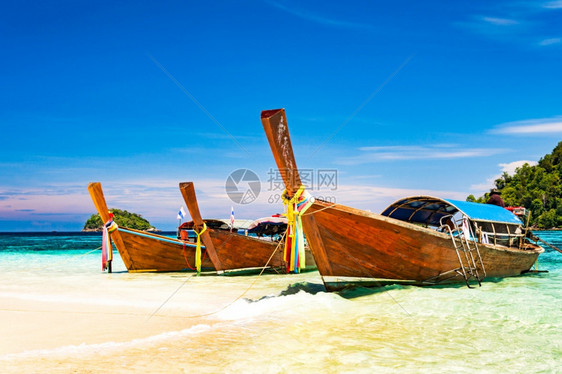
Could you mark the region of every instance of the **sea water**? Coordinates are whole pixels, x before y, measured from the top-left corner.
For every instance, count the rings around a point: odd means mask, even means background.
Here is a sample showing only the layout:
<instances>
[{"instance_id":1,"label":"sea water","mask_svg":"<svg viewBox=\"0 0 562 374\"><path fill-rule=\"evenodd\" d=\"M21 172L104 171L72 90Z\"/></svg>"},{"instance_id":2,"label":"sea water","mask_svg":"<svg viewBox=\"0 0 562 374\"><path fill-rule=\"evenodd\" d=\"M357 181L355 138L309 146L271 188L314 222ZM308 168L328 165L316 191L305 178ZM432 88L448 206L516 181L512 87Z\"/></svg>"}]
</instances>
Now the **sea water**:
<instances>
[{"instance_id":1,"label":"sea water","mask_svg":"<svg viewBox=\"0 0 562 374\"><path fill-rule=\"evenodd\" d=\"M168 373L217 372L282 373L297 372L339 373L406 372L487 372L492 373L561 372L562 361L562 254L548 248L539 258L538 268L547 272L484 282L481 287L470 289L464 286L431 287L389 286L381 288L357 288L334 293L325 292L319 272L289 275L197 276L187 273L128 273L116 252L112 275L101 271L101 235L3 234L0 238L0 314L1 339L11 339L0 352L0 371L5 372L127 372L133 370ZM536 235L558 247L562 247L562 231L536 232ZM21 324L4 322L28 318L31 313L38 314L40 322ZM47 323L62 319L69 321L56 328ZM93 327L82 322L101 317ZM82 320L72 326L73 318Z\"/></svg>"}]
</instances>

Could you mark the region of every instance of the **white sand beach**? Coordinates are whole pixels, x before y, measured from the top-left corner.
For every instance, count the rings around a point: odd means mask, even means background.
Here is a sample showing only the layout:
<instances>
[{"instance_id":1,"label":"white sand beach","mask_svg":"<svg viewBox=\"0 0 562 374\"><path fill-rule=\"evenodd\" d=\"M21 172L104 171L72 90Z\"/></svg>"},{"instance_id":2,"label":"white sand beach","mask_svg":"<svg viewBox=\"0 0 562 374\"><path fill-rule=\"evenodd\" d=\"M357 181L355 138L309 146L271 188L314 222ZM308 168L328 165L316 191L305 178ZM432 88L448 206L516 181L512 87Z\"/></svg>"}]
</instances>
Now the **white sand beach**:
<instances>
[{"instance_id":1,"label":"white sand beach","mask_svg":"<svg viewBox=\"0 0 562 374\"><path fill-rule=\"evenodd\" d=\"M465 287L425 288L392 286L376 290L359 289L338 293L325 293L317 271L296 275L228 276L194 276L184 273L127 273L116 264L114 274L101 273L98 253L83 257L28 253L24 256L4 254L0 268L0 365L3 373L126 373L133 371L157 373L256 373L321 372L379 373L429 371L466 373L483 370L492 373L528 371L531 362L533 371L553 372L558 367L561 349L559 337L562 321L559 308L561 273L559 268L547 274L506 279L499 282L485 282L481 288L469 290Z\"/></svg>"}]
</instances>

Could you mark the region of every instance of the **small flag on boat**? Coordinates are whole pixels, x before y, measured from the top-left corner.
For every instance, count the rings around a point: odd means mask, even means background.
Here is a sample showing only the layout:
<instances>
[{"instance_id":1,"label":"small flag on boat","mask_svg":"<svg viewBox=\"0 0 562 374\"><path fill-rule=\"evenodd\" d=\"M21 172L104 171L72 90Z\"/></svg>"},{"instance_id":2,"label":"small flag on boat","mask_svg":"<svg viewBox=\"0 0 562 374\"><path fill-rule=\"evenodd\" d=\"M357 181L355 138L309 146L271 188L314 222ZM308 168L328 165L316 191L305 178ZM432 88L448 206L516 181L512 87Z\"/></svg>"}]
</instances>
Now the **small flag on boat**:
<instances>
[{"instance_id":1,"label":"small flag on boat","mask_svg":"<svg viewBox=\"0 0 562 374\"><path fill-rule=\"evenodd\" d=\"M234 210L232 206L231 207L231 213L230 217L231 225L231 229L233 228L235 220L234 215Z\"/></svg>"},{"instance_id":2,"label":"small flag on boat","mask_svg":"<svg viewBox=\"0 0 562 374\"><path fill-rule=\"evenodd\" d=\"M177 219L180 220L184 218L186 214L185 210L184 210L183 206L181 206L178 212Z\"/></svg>"}]
</instances>

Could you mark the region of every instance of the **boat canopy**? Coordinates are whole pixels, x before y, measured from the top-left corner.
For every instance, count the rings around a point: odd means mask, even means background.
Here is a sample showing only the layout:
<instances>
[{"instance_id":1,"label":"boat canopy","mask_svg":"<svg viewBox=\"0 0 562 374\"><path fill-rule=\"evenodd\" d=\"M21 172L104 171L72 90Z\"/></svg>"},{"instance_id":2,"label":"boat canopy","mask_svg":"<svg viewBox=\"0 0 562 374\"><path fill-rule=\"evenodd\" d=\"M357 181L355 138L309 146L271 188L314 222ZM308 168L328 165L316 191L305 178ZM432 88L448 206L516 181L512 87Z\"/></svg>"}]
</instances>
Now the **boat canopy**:
<instances>
[{"instance_id":1,"label":"boat canopy","mask_svg":"<svg viewBox=\"0 0 562 374\"><path fill-rule=\"evenodd\" d=\"M280 235L286 231L288 222L288 218L277 215L275 216L265 217L258 219L251 223L248 227L248 233L252 233L261 236L271 236L279 234Z\"/></svg>"},{"instance_id":2,"label":"boat canopy","mask_svg":"<svg viewBox=\"0 0 562 374\"><path fill-rule=\"evenodd\" d=\"M269 217L266 217L260 218L254 221L248 226L248 230L250 231L261 225L285 225L285 227L288 223L288 219L286 217L280 216L273 216Z\"/></svg>"},{"instance_id":3,"label":"boat canopy","mask_svg":"<svg viewBox=\"0 0 562 374\"><path fill-rule=\"evenodd\" d=\"M459 212L466 216L473 221L500 223L511 225L521 225L522 221L515 215L506 209L492 204L484 204L425 196L414 196L401 199L393 203L382 212L382 215L404 221L414 223L426 224L430 226L440 226L442 217L449 215L453 215Z\"/></svg>"},{"instance_id":4,"label":"boat canopy","mask_svg":"<svg viewBox=\"0 0 562 374\"><path fill-rule=\"evenodd\" d=\"M208 228L214 229L229 230L231 223L230 219L203 219ZM234 226L233 228L237 230L240 229L247 229L249 225L254 221L250 220L240 219L235 219ZM182 224L178 229L186 229L190 230L193 229L194 223L193 221L187 221Z\"/></svg>"}]
</instances>

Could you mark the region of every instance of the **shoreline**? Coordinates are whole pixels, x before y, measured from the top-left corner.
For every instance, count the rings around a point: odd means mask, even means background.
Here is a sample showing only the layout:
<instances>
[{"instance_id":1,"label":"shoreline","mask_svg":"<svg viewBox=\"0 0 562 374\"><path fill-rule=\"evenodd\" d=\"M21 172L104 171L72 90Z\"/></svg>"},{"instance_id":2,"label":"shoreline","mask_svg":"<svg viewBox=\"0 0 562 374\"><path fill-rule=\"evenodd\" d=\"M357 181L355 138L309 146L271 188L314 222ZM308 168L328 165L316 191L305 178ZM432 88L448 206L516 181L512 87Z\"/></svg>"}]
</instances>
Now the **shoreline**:
<instances>
[{"instance_id":1,"label":"shoreline","mask_svg":"<svg viewBox=\"0 0 562 374\"><path fill-rule=\"evenodd\" d=\"M0 231L0 236L7 236L11 235L16 236L16 235L27 236L39 235L44 236L89 236L87 235L96 236L101 236L103 232L101 231L87 230L89 231L26 231L16 232L8 231L4 232ZM174 235L178 232L173 230L167 231L166 229L161 231L146 231L148 232L157 233L160 235Z\"/></svg>"},{"instance_id":2,"label":"shoreline","mask_svg":"<svg viewBox=\"0 0 562 374\"><path fill-rule=\"evenodd\" d=\"M101 235L103 232L100 230L89 230L69 231L0 231L0 235L60 235L60 236L67 235L71 236L74 235ZM178 230L144 230L144 231L153 233L157 233L161 235L170 234L176 234ZM534 231L562 231L562 227L556 228L546 228L548 229L530 227L529 230Z\"/></svg>"},{"instance_id":3,"label":"shoreline","mask_svg":"<svg viewBox=\"0 0 562 374\"><path fill-rule=\"evenodd\" d=\"M0 330L3 337L11 337L0 341L0 361L10 358L25 358L27 354L42 352L46 354L76 347L94 347L98 345L104 346L110 342L114 345L121 345L176 331L182 331L198 325L210 326L218 321L185 318L178 310L165 310L151 316L154 311L145 307L127 306L107 306L88 303L80 303L28 300L10 296L0 295L0 318L3 322Z\"/></svg>"}]
</instances>

